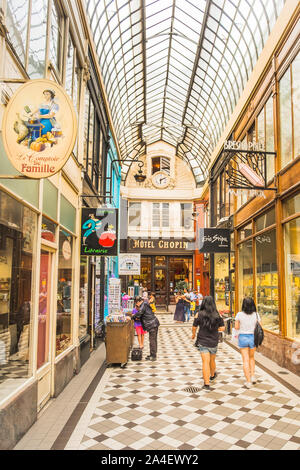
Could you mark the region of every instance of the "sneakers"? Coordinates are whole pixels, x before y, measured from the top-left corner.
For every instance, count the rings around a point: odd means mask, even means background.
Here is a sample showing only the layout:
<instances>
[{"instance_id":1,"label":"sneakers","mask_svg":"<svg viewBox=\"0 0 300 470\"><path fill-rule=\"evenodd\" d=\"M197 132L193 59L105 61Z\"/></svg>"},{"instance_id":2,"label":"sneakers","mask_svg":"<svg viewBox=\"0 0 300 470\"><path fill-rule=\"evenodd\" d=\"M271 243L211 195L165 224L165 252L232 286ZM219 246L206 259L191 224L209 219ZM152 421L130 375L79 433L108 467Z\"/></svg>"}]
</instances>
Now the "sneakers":
<instances>
[{"instance_id":1,"label":"sneakers","mask_svg":"<svg viewBox=\"0 0 300 470\"><path fill-rule=\"evenodd\" d=\"M217 377L217 373L215 372L214 376L212 376L210 377L210 381L214 381L216 378Z\"/></svg>"},{"instance_id":2,"label":"sneakers","mask_svg":"<svg viewBox=\"0 0 300 470\"><path fill-rule=\"evenodd\" d=\"M252 376L251 378L251 382L252 384L256 384L257 382L257 380L255 376Z\"/></svg>"},{"instance_id":3,"label":"sneakers","mask_svg":"<svg viewBox=\"0 0 300 470\"><path fill-rule=\"evenodd\" d=\"M153 362L156 361L156 357L149 355L144 358L147 360L149 360Z\"/></svg>"},{"instance_id":4,"label":"sneakers","mask_svg":"<svg viewBox=\"0 0 300 470\"><path fill-rule=\"evenodd\" d=\"M212 390L211 388L210 385L206 385L204 384L202 388L202 390L203 390L207 392L213 391Z\"/></svg>"},{"instance_id":5,"label":"sneakers","mask_svg":"<svg viewBox=\"0 0 300 470\"><path fill-rule=\"evenodd\" d=\"M246 388L250 389L252 385L252 383L250 382L245 382L244 385Z\"/></svg>"}]
</instances>

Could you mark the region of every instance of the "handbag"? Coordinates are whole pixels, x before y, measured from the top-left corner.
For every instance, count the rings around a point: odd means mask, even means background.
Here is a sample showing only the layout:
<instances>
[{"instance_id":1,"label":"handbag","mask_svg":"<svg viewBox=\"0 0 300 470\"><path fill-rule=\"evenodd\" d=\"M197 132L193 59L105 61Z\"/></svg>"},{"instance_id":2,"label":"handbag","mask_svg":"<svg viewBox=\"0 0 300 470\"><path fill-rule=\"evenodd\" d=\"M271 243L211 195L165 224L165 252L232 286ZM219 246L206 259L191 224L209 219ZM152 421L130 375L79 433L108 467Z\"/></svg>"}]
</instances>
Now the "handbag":
<instances>
[{"instance_id":1,"label":"handbag","mask_svg":"<svg viewBox=\"0 0 300 470\"><path fill-rule=\"evenodd\" d=\"M234 344L238 345L238 343L239 331L234 328L232 328L232 335L231 339Z\"/></svg>"},{"instance_id":2,"label":"handbag","mask_svg":"<svg viewBox=\"0 0 300 470\"><path fill-rule=\"evenodd\" d=\"M263 329L259 323L257 313L256 314L257 319L254 331L254 343L256 347L259 347L262 343L264 339L264 333Z\"/></svg>"}]
</instances>

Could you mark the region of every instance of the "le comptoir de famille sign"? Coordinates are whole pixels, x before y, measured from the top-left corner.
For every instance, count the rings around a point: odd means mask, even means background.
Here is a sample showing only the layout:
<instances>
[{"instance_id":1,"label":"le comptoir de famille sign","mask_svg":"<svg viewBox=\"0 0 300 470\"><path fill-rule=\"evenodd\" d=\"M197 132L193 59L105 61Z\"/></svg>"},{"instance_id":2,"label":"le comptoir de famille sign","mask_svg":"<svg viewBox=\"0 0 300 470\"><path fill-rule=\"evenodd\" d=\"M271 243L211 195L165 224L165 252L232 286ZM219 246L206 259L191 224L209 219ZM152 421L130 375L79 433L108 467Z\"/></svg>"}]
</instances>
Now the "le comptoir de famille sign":
<instances>
[{"instance_id":1,"label":"le comptoir de famille sign","mask_svg":"<svg viewBox=\"0 0 300 470\"><path fill-rule=\"evenodd\" d=\"M13 166L21 173L27 177L36 179L49 177L60 171L70 156L76 140L77 132L77 120L73 103L63 88L52 80L38 79L29 81L19 87L10 100L4 114L2 128L3 142L6 153Z\"/></svg>"},{"instance_id":2,"label":"le comptoir de famille sign","mask_svg":"<svg viewBox=\"0 0 300 470\"><path fill-rule=\"evenodd\" d=\"M118 256L118 209L104 208L82 208L81 231L81 255L94 256Z\"/></svg>"}]
</instances>

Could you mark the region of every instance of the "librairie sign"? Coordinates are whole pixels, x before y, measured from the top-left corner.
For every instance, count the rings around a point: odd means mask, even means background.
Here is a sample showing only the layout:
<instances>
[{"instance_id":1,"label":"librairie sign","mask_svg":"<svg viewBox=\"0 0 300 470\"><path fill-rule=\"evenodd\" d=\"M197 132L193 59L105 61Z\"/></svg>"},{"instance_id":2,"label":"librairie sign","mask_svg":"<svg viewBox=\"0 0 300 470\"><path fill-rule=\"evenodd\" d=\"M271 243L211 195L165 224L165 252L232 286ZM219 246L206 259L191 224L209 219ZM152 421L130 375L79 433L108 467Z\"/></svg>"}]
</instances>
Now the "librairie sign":
<instances>
[{"instance_id":1,"label":"librairie sign","mask_svg":"<svg viewBox=\"0 0 300 470\"><path fill-rule=\"evenodd\" d=\"M118 209L110 208L82 208L81 233L81 255L94 256L117 256L118 252L117 248L118 244Z\"/></svg>"},{"instance_id":2,"label":"librairie sign","mask_svg":"<svg viewBox=\"0 0 300 470\"><path fill-rule=\"evenodd\" d=\"M230 231L227 229L207 228L199 229L199 251L205 253L230 252Z\"/></svg>"},{"instance_id":3,"label":"librairie sign","mask_svg":"<svg viewBox=\"0 0 300 470\"><path fill-rule=\"evenodd\" d=\"M70 156L76 140L77 132L77 120L73 103L63 88L53 81L44 79L31 80L20 86L11 98L5 111L3 119L2 131L4 148L9 159L15 168L25 176L36 179L49 177L60 171Z\"/></svg>"}]
</instances>

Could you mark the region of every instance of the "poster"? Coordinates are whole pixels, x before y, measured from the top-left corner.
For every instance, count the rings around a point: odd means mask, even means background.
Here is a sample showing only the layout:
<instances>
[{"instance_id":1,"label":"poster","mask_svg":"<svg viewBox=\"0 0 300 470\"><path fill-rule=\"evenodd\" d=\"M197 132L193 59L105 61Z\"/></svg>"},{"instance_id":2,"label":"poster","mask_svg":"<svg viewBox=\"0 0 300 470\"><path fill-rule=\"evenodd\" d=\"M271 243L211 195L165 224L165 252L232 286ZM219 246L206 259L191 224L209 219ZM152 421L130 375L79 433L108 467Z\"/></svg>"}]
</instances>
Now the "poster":
<instances>
[{"instance_id":1,"label":"poster","mask_svg":"<svg viewBox=\"0 0 300 470\"><path fill-rule=\"evenodd\" d=\"M94 256L118 256L118 209L110 208L82 208L81 231L81 255Z\"/></svg>"}]
</instances>

